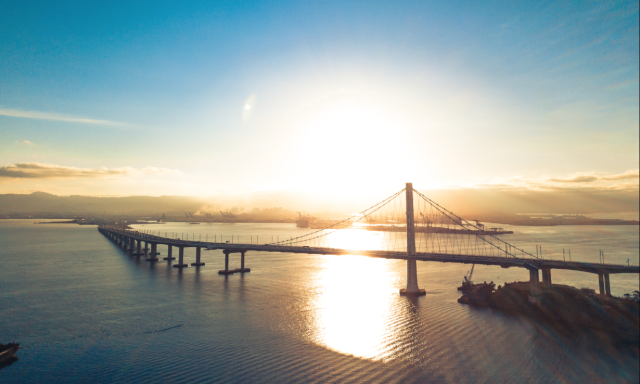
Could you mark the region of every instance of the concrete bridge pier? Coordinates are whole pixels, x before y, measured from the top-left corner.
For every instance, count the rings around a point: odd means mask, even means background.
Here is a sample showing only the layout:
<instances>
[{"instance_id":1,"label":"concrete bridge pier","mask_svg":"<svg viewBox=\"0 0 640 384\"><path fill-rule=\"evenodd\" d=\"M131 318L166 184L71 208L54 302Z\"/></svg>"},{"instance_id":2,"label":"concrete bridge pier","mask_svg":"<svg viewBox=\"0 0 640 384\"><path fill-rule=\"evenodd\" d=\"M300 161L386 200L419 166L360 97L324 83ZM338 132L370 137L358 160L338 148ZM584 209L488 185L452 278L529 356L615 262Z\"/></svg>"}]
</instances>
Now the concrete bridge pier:
<instances>
[{"instance_id":1,"label":"concrete bridge pier","mask_svg":"<svg viewBox=\"0 0 640 384\"><path fill-rule=\"evenodd\" d=\"M245 261L245 255L246 251L241 251L241 267L240 269L236 269L236 272L240 272L242 273L246 272L250 272L250 268L246 268L244 267Z\"/></svg>"},{"instance_id":2,"label":"concrete bridge pier","mask_svg":"<svg viewBox=\"0 0 640 384\"><path fill-rule=\"evenodd\" d=\"M405 289L401 289L400 292L401 295L426 295L426 290L418 288L417 275L417 267L415 259L407 259L407 285Z\"/></svg>"},{"instance_id":3,"label":"concrete bridge pier","mask_svg":"<svg viewBox=\"0 0 640 384\"><path fill-rule=\"evenodd\" d=\"M201 247L196 247L196 261L195 263L191 263L192 266L203 266L206 264L201 262Z\"/></svg>"},{"instance_id":4,"label":"concrete bridge pier","mask_svg":"<svg viewBox=\"0 0 640 384\"><path fill-rule=\"evenodd\" d=\"M225 275L233 274L237 271L233 270L229 270L229 254L232 253L228 250L223 250L223 252L225 256L225 269L223 270L219 270L219 272L217 273Z\"/></svg>"},{"instance_id":5,"label":"concrete bridge pier","mask_svg":"<svg viewBox=\"0 0 640 384\"><path fill-rule=\"evenodd\" d=\"M137 244L136 251L137 252L133 254L136 256L138 256L142 255L141 249L141 245L142 241L140 240L136 240Z\"/></svg>"},{"instance_id":6,"label":"concrete bridge pier","mask_svg":"<svg viewBox=\"0 0 640 384\"><path fill-rule=\"evenodd\" d=\"M157 243L151 243L151 249L150 258L146 258L146 261L150 261L150 262L154 261L158 261L158 258L156 257L157 253Z\"/></svg>"},{"instance_id":7,"label":"concrete bridge pier","mask_svg":"<svg viewBox=\"0 0 640 384\"><path fill-rule=\"evenodd\" d=\"M144 251L143 253L145 258L148 258L149 250L149 243L147 242L145 242L145 245L143 251Z\"/></svg>"},{"instance_id":8,"label":"concrete bridge pier","mask_svg":"<svg viewBox=\"0 0 640 384\"><path fill-rule=\"evenodd\" d=\"M135 239L131 238L129 238L129 255L132 255L134 253L135 245Z\"/></svg>"},{"instance_id":9,"label":"concrete bridge pier","mask_svg":"<svg viewBox=\"0 0 640 384\"><path fill-rule=\"evenodd\" d=\"M543 288L549 288L552 286L551 275L551 269L549 268L543 268L542 271L543 284Z\"/></svg>"},{"instance_id":10,"label":"concrete bridge pier","mask_svg":"<svg viewBox=\"0 0 640 384\"><path fill-rule=\"evenodd\" d=\"M173 265L174 268L184 268L188 267L188 264L185 264L183 260L184 256L184 247L182 246L178 246L179 249L178 264Z\"/></svg>"},{"instance_id":11,"label":"concrete bridge pier","mask_svg":"<svg viewBox=\"0 0 640 384\"><path fill-rule=\"evenodd\" d=\"M537 269L535 269L531 268L530 270L529 268L530 276L530 295L536 297L534 296L538 296L541 293L539 281L539 274Z\"/></svg>"},{"instance_id":12,"label":"concrete bridge pier","mask_svg":"<svg viewBox=\"0 0 640 384\"><path fill-rule=\"evenodd\" d=\"M172 245L168 245L167 256L167 257L163 258L163 260L172 261L170 260L175 260L175 257L172 257Z\"/></svg>"},{"instance_id":13,"label":"concrete bridge pier","mask_svg":"<svg viewBox=\"0 0 640 384\"><path fill-rule=\"evenodd\" d=\"M599 280L599 285L600 295L605 295L610 297L611 296L610 283L610 277L608 273L600 273L598 274Z\"/></svg>"}]
</instances>

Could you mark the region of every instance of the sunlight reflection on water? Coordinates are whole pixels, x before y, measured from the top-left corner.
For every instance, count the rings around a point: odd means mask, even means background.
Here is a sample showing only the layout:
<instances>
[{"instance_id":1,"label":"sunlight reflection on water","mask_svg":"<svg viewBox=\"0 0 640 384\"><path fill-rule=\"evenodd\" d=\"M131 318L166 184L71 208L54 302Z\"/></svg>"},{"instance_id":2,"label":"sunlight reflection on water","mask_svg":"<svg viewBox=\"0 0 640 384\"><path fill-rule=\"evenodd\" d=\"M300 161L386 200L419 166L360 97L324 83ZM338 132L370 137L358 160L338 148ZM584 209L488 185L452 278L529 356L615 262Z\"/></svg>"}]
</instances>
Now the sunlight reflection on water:
<instances>
[{"instance_id":1,"label":"sunlight reflection on water","mask_svg":"<svg viewBox=\"0 0 640 384\"><path fill-rule=\"evenodd\" d=\"M346 256L342 257L327 257L316 277L320 293L312 297L310 305L317 309L312 321L315 332L313 337L317 343L339 352L364 358L378 358L386 339L395 337L395 330L389 328L387 320L391 312L390 288L395 282L396 278L388 260L377 260L359 256Z\"/></svg>"}]
</instances>

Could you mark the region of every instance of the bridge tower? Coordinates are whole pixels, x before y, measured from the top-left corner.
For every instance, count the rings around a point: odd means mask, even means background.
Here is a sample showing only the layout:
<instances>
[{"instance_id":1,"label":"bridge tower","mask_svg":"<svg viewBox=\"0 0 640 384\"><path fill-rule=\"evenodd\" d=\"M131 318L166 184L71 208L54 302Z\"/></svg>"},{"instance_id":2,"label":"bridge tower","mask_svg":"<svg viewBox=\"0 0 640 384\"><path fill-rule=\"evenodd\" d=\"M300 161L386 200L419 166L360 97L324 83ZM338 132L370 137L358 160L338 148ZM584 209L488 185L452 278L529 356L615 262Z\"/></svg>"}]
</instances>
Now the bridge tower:
<instances>
[{"instance_id":1,"label":"bridge tower","mask_svg":"<svg viewBox=\"0 0 640 384\"><path fill-rule=\"evenodd\" d=\"M407 183L405 192L406 196L406 216L407 250L407 284L406 289L400 289L400 295L425 295L426 291L418 288L416 259L410 257L416 255L414 215L413 202L413 190L412 183Z\"/></svg>"}]
</instances>

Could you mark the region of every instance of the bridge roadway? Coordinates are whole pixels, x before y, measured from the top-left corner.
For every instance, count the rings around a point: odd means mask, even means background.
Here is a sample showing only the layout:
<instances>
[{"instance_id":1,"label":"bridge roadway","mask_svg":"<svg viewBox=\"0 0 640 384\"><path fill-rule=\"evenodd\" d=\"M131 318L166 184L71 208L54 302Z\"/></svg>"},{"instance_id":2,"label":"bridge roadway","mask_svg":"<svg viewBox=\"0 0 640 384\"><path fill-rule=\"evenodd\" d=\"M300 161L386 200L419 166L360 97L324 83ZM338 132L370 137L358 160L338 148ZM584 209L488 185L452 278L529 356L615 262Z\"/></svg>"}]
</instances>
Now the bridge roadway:
<instances>
[{"instance_id":1,"label":"bridge roadway","mask_svg":"<svg viewBox=\"0 0 640 384\"><path fill-rule=\"evenodd\" d=\"M504 268L517 267L529 269L532 286L532 293L539 294L538 281L538 269L543 271L543 286L551 286L551 269L560 269L581 271L599 275L601 293L610 295L609 275L621 273L640 273L640 267L611 264L525 258L503 257L472 255L461 255L430 253L418 253L414 255L410 255L406 252L363 250L352 250L322 247L296 246L286 246L271 244L241 244L194 241L167 238L142 233L137 231L100 227L100 232L115 240L120 240L126 249L125 240L138 243L138 254L142 255L140 245L141 241L152 245L152 252L150 261L155 261L154 255L157 244L167 245L171 253L171 246L180 249L180 260L176 267L187 267L183 262L182 257L184 248L197 248L197 260L193 265L205 265L200 260L200 249L211 250L222 250L226 257L225 264L226 274L234 272L228 270L228 254L233 253L242 253L242 269L237 271L244 271L244 254L249 251L328 255L357 255L377 258L471 264L496 265ZM169 253L167 260L174 260ZM145 257L148 249L145 245ZM133 251L133 245L128 249Z\"/></svg>"}]
</instances>

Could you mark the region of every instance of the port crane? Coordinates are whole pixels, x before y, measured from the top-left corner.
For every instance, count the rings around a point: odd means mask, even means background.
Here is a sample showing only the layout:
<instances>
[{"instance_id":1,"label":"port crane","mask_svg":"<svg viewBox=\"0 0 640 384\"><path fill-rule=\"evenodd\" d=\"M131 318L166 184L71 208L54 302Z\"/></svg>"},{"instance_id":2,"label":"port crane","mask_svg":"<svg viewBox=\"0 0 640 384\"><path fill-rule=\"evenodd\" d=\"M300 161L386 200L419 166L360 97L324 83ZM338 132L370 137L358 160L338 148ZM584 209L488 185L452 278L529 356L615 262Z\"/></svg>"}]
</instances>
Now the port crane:
<instances>
[{"instance_id":1,"label":"port crane","mask_svg":"<svg viewBox=\"0 0 640 384\"><path fill-rule=\"evenodd\" d=\"M475 262L472 266L471 270L465 275L463 280L462 285L459 289L463 291L468 291L472 289L474 284L473 283L471 279L474 271L475 266Z\"/></svg>"},{"instance_id":2,"label":"port crane","mask_svg":"<svg viewBox=\"0 0 640 384\"><path fill-rule=\"evenodd\" d=\"M481 230L485 230L485 225L481 223L476 219L472 220L475 221L477 227Z\"/></svg>"}]
</instances>

